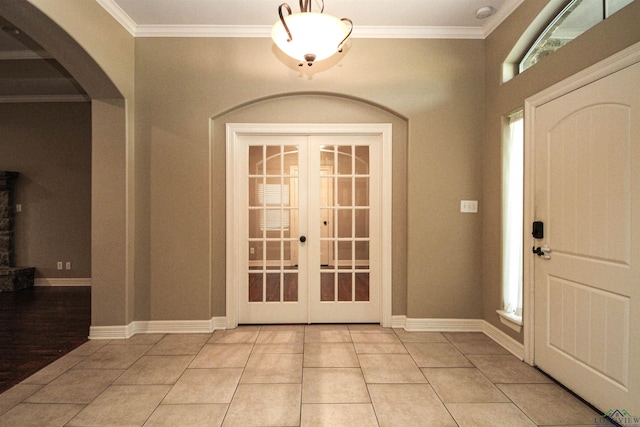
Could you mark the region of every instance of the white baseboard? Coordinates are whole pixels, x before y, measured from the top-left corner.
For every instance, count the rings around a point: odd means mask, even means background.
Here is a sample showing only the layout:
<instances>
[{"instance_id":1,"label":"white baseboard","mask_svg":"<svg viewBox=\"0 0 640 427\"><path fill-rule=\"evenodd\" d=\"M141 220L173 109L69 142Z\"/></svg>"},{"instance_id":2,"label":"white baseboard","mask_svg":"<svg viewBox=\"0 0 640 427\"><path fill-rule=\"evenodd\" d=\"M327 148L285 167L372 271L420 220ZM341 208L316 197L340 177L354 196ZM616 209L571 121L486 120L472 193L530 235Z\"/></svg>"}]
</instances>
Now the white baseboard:
<instances>
[{"instance_id":1,"label":"white baseboard","mask_svg":"<svg viewBox=\"0 0 640 427\"><path fill-rule=\"evenodd\" d=\"M216 330L226 329L226 317L215 317L209 320L201 321L139 321L133 322L128 325L118 326L91 326L90 329L89 339L126 339L131 337L136 334L162 333L164 334L181 333L185 334L192 333L211 333Z\"/></svg>"},{"instance_id":2,"label":"white baseboard","mask_svg":"<svg viewBox=\"0 0 640 427\"><path fill-rule=\"evenodd\" d=\"M404 316L392 316L392 327L417 332L482 332L522 361L524 358L524 345L515 340L489 323L481 319L408 319ZM209 320L197 321L138 321L122 326L91 326L89 339L127 339L136 334L161 333L165 334L178 333L211 333L216 330L227 329L227 317L214 317Z\"/></svg>"},{"instance_id":3,"label":"white baseboard","mask_svg":"<svg viewBox=\"0 0 640 427\"><path fill-rule=\"evenodd\" d=\"M483 324L484 320L480 319L409 319L406 320L405 330L410 331L437 332L483 332Z\"/></svg>"},{"instance_id":4,"label":"white baseboard","mask_svg":"<svg viewBox=\"0 0 640 427\"><path fill-rule=\"evenodd\" d=\"M126 339L130 338L135 334L134 323L130 323L129 325L115 326L90 326L89 335L89 339Z\"/></svg>"},{"instance_id":5,"label":"white baseboard","mask_svg":"<svg viewBox=\"0 0 640 427\"><path fill-rule=\"evenodd\" d=\"M423 332L482 332L515 356L520 360L524 360L524 345L509 336L494 326L482 319L407 319L406 316L392 316L392 327L405 329L406 331Z\"/></svg>"},{"instance_id":6,"label":"white baseboard","mask_svg":"<svg viewBox=\"0 0 640 427\"><path fill-rule=\"evenodd\" d=\"M53 286L51 287L60 286L89 286L89 288L92 284L92 278L36 278L34 282L34 286Z\"/></svg>"},{"instance_id":7,"label":"white baseboard","mask_svg":"<svg viewBox=\"0 0 640 427\"><path fill-rule=\"evenodd\" d=\"M402 315L393 315L391 319L391 327L394 328L399 328L404 329L406 325L406 316Z\"/></svg>"},{"instance_id":8,"label":"white baseboard","mask_svg":"<svg viewBox=\"0 0 640 427\"><path fill-rule=\"evenodd\" d=\"M483 332L519 359L524 361L524 345L521 343L515 340L494 326L487 322L483 320Z\"/></svg>"}]
</instances>

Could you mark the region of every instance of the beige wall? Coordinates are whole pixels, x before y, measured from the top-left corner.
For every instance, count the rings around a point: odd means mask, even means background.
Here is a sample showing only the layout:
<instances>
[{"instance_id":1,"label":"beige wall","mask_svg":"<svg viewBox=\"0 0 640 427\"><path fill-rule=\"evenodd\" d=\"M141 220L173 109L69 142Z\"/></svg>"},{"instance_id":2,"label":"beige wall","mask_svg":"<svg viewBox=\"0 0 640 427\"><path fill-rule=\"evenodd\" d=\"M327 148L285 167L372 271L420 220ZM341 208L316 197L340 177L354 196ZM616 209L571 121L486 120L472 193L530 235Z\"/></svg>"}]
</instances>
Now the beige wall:
<instances>
[{"instance_id":1,"label":"beige wall","mask_svg":"<svg viewBox=\"0 0 640 427\"><path fill-rule=\"evenodd\" d=\"M107 13L97 2L81 0L31 0L4 3L0 8L17 25L54 56L80 83L92 99L92 230L91 234L92 262L92 326L126 325L130 323L138 312L144 314L144 297L148 292L148 251L144 251L148 241L144 225L148 223L147 194L148 168L144 167L145 153L135 144L134 131L135 114L134 107L134 38ZM136 293L142 295L142 299L136 297ZM138 310L138 302L143 303Z\"/></svg>"},{"instance_id":2,"label":"beige wall","mask_svg":"<svg viewBox=\"0 0 640 427\"><path fill-rule=\"evenodd\" d=\"M302 74L295 63L287 67L272 51L272 43L269 39L141 38L136 40L136 111L137 143L149 147L151 176L150 193L151 319L203 319L224 314L224 235L220 231L224 214L224 138L209 139L209 118L260 99L290 94L340 94L329 102L315 102L309 110L294 107L305 103L302 96L251 115L250 122L341 121L352 117L332 114L335 109L348 111L350 101L342 98L355 98L406 118L408 134L406 163L394 164L394 178L407 183L407 208L394 211L394 242L398 242L399 256L394 258L394 291L400 296L398 304L394 293L394 314L407 314L412 317L481 317L480 264L478 229L481 215L459 214L459 199L480 198L481 170L476 161L479 156L483 129L483 42L478 40L353 40L350 49L332 69L314 68L312 76ZM213 190L215 229L209 240L209 196ZM209 244L214 255L212 279L209 275ZM403 306L405 292L410 303ZM407 250L402 249L406 234ZM208 304L210 294L217 297Z\"/></svg>"},{"instance_id":3,"label":"beige wall","mask_svg":"<svg viewBox=\"0 0 640 427\"><path fill-rule=\"evenodd\" d=\"M394 197L406 198L406 206L394 203L393 313L415 318L483 318L499 326L494 312L500 303L500 152L501 116L523 104L524 98L637 41L640 3L635 3L506 85L498 84L502 60L545 2L526 2L486 40L402 40L354 39L346 53L329 64L315 64L313 70L301 69L281 57L269 39L133 38L93 1L31 0L81 44L122 93L122 99L93 101L93 264L94 286L93 326L127 324L133 320L203 320L224 314L224 233L219 225L225 212L220 191L224 186L224 143L218 132L224 121L335 121L334 111L355 109L348 119L395 121L406 128L404 154L394 161ZM460 199L479 199L479 214L459 214ZM291 110L307 98L313 98L315 108Z\"/></svg>"},{"instance_id":4,"label":"beige wall","mask_svg":"<svg viewBox=\"0 0 640 427\"><path fill-rule=\"evenodd\" d=\"M0 169L20 172L15 195L15 203L22 205L22 212L16 214L16 265L36 267L36 278L91 278L91 105L86 103L61 103L0 104ZM72 270L57 270L57 261L71 262Z\"/></svg>"},{"instance_id":5,"label":"beige wall","mask_svg":"<svg viewBox=\"0 0 640 427\"><path fill-rule=\"evenodd\" d=\"M549 1L525 2L496 30L486 40L486 69L485 134L482 154L484 215L482 224L483 234L483 318L518 340L523 342L523 333L517 334L500 324L495 310L501 308L501 263L499 257L501 250L501 141L503 117L516 109L524 106L525 99L635 43L640 42L640 2L636 1L585 33L561 49L505 84L501 84L502 64L521 35ZM530 225L525 223L525 230L530 229ZM525 239L525 249L528 243Z\"/></svg>"}]
</instances>

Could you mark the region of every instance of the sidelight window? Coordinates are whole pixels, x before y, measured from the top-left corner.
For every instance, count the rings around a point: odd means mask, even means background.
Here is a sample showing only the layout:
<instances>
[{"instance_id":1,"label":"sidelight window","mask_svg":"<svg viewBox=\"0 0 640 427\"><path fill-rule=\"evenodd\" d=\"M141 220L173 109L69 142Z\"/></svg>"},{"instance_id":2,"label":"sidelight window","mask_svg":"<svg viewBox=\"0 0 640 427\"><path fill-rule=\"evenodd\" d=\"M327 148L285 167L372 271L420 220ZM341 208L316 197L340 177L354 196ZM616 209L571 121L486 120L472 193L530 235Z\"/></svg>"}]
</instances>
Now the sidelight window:
<instances>
[{"instance_id":1,"label":"sidelight window","mask_svg":"<svg viewBox=\"0 0 640 427\"><path fill-rule=\"evenodd\" d=\"M502 310L499 310L499 314L517 324L522 325L523 287L523 210L524 196L523 192L524 174L524 144L523 113L519 112L509 117L508 126L508 133L503 144L503 243L502 257L503 263L502 273L503 293Z\"/></svg>"}]
</instances>

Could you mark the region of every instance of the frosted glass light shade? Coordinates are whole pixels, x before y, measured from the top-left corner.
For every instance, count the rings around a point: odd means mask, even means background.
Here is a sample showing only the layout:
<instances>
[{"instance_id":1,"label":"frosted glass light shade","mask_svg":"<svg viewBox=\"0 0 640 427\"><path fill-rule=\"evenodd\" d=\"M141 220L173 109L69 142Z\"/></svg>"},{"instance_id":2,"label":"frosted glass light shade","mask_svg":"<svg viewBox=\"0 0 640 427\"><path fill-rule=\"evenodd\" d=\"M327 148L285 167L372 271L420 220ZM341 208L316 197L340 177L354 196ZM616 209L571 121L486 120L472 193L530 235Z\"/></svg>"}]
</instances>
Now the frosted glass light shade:
<instances>
[{"instance_id":1,"label":"frosted glass light shade","mask_svg":"<svg viewBox=\"0 0 640 427\"><path fill-rule=\"evenodd\" d=\"M284 19L292 36L292 41L286 41L290 38L280 19L272 27L271 36L275 44L286 54L302 62L310 63L323 60L338 52L339 46L349 33L350 29L344 22L337 18L323 13L307 12L303 12L287 15Z\"/></svg>"}]
</instances>

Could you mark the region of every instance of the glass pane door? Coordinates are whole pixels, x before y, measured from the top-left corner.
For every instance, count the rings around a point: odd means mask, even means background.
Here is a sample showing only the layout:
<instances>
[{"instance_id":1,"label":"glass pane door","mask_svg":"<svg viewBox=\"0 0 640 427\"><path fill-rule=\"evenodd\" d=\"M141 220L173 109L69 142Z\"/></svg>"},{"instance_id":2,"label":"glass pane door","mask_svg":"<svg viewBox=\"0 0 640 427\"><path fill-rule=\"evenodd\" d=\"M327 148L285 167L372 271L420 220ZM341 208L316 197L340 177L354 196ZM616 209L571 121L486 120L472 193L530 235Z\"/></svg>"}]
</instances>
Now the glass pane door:
<instances>
[{"instance_id":1,"label":"glass pane door","mask_svg":"<svg viewBox=\"0 0 640 427\"><path fill-rule=\"evenodd\" d=\"M239 293L239 319L241 323L275 323L378 322L380 317L379 280L376 259L379 237L379 196L371 197L378 192L374 144L380 141L380 136L354 135L248 135L242 137L244 159L237 173L243 176L241 187L244 200L238 222L240 226L239 237L246 250L242 264L243 277Z\"/></svg>"},{"instance_id":2,"label":"glass pane door","mask_svg":"<svg viewBox=\"0 0 640 427\"><path fill-rule=\"evenodd\" d=\"M378 136L358 135L333 135L329 136L312 136L310 142L309 198L308 202L310 223L309 228L318 241L309 242L318 246L310 248L309 273L311 322L378 322L380 316L378 279L372 256L373 248L378 242L376 231L371 222L377 218L377 197L371 198L375 192L372 185L376 181L372 159L375 145L381 140Z\"/></svg>"},{"instance_id":3,"label":"glass pane door","mask_svg":"<svg viewBox=\"0 0 640 427\"><path fill-rule=\"evenodd\" d=\"M323 146L320 150L321 165L320 184L321 247L329 254L326 264L321 264L320 299L324 302L344 302L369 301L369 266L369 215L370 211L369 200L369 146Z\"/></svg>"},{"instance_id":4,"label":"glass pane door","mask_svg":"<svg viewBox=\"0 0 640 427\"><path fill-rule=\"evenodd\" d=\"M298 300L298 220L298 199L297 195L298 183L298 150L296 146L249 146L249 271L248 290L249 302L281 302ZM297 175L291 175L293 169Z\"/></svg>"},{"instance_id":5,"label":"glass pane door","mask_svg":"<svg viewBox=\"0 0 640 427\"><path fill-rule=\"evenodd\" d=\"M285 136L248 136L243 139L247 144L247 167L245 184L247 193L246 216L246 234L242 234L247 246L246 259L246 279L241 294L242 302L240 307L245 309L244 321L283 323L288 322L306 322L306 283L301 278L301 260L300 225L300 143L307 138Z\"/></svg>"}]
</instances>

